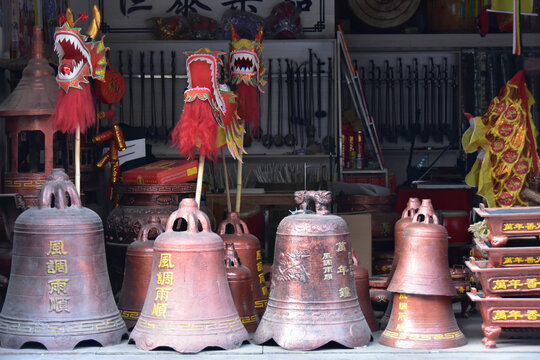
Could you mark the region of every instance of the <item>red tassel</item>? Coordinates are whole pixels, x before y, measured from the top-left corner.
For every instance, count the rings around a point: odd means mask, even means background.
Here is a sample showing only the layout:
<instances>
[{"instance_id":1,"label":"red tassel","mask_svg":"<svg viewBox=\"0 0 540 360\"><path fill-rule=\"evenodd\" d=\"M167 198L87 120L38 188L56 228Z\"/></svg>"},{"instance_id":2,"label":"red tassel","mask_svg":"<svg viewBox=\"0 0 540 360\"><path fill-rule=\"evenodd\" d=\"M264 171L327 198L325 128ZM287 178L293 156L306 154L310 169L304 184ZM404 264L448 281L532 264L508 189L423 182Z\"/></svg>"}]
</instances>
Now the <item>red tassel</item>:
<instances>
[{"instance_id":1,"label":"red tassel","mask_svg":"<svg viewBox=\"0 0 540 360\"><path fill-rule=\"evenodd\" d=\"M213 161L217 161L217 150L216 146L217 126L211 106L208 101L195 100L184 104L184 109L179 121L174 128L171 135L173 145L176 146L181 154L188 158L195 158L195 147L199 147L201 155L206 157Z\"/></svg>"},{"instance_id":2,"label":"red tassel","mask_svg":"<svg viewBox=\"0 0 540 360\"><path fill-rule=\"evenodd\" d=\"M259 126L260 112L260 104L259 95L257 87L253 86L249 86L244 83L240 82L236 91L235 92L237 96L238 106L237 112L240 118L245 121L250 125L253 137Z\"/></svg>"},{"instance_id":3,"label":"red tassel","mask_svg":"<svg viewBox=\"0 0 540 360\"><path fill-rule=\"evenodd\" d=\"M52 116L54 128L64 133L75 133L78 124L82 133L84 133L88 127L92 126L96 121L96 112L91 88L89 83L81 83L82 89L71 88L67 93L61 89L59 94L54 112Z\"/></svg>"}]
</instances>

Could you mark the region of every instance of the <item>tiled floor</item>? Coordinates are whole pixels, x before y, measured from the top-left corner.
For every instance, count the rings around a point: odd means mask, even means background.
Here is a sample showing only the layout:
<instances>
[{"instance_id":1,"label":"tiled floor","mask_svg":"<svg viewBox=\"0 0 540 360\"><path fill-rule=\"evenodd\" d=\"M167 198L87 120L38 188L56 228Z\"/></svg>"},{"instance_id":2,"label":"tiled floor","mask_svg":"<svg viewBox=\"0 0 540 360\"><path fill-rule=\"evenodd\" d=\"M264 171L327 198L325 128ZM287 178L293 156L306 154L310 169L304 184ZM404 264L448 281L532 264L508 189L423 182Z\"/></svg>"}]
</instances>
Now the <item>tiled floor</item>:
<instances>
[{"instance_id":1,"label":"tiled floor","mask_svg":"<svg viewBox=\"0 0 540 360\"><path fill-rule=\"evenodd\" d=\"M236 350L208 350L195 354L189 355L190 358L219 360L226 359L234 360L261 359L329 359L335 360L354 359L379 359L383 360L404 359L412 359L416 360L427 359L471 359L480 360L485 359L494 360L505 359L536 360L540 359L540 338L532 339L513 339L499 338L495 349L485 349L481 342L482 336L480 314L471 314L468 319L458 318L458 324L468 340L467 345L457 348L437 350L416 350L400 349L384 346L378 343L382 331L375 332L373 341L368 346L352 349L329 347L308 352L293 352L285 350L277 346L246 344ZM0 349L0 359L9 359L32 360L36 359L53 360L148 360L162 360L189 356L177 353L171 350L143 351L124 340L121 344L107 347L79 347L72 351L49 351L38 349Z\"/></svg>"}]
</instances>

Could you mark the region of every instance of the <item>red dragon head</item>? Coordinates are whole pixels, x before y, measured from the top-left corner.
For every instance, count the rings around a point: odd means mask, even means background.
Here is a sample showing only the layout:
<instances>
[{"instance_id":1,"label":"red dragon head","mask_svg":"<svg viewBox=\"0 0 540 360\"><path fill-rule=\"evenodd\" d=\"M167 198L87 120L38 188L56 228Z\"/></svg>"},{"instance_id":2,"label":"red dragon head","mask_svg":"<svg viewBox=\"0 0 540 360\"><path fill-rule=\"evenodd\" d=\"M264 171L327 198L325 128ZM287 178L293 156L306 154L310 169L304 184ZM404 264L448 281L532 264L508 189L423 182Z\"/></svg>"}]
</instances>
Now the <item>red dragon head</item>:
<instances>
[{"instance_id":1,"label":"red dragon head","mask_svg":"<svg viewBox=\"0 0 540 360\"><path fill-rule=\"evenodd\" d=\"M88 83L88 77L99 80L104 80L107 63L105 55L108 48L104 47L103 37L98 41L94 40L100 27L101 16L96 5L93 9L93 18L91 23L87 30L85 35L81 32L81 28L74 27L79 20L85 21L89 16L83 13L74 21L73 15L70 9L68 8L65 15L60 15L60 26L56 28L54 36L55 42L54 48L58 55L59 59L59 66L56 80L60 87L66 92L71 88L81 89L81 83Z\"/></svg>"},{"instance_id":2,"label":"red dragon head","mask_svg":"<svg viewBox=\"0 0 540 360\"><path fill-rule=\"evenodd\" d=\"M266 82L263 77L265 70L262 61L262 52L264 47L262 46L263 32L262 27L257 34L256 34L254 42L247 39L241 39L231 23L231 39L229 47L229 63L230 79L233 84L243 83L247 85L257 87L262 93L262 88Z\"/></svg>"}]
</instances>

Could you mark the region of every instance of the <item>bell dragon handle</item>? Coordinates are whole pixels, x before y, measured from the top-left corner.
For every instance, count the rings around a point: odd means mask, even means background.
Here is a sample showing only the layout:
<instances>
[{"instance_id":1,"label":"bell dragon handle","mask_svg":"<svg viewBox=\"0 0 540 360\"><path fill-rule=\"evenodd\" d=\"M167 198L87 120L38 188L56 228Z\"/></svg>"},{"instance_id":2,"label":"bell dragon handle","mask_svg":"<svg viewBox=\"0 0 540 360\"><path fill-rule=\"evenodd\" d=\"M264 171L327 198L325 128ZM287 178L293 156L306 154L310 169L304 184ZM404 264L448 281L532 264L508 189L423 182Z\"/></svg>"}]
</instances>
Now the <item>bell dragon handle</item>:
<instances>
[{"instance_id":1,"label":"bell dragon handle","mask_svg":"<svg viewBox=\"0 0 540 360\"><path fill-rule=\"evenodd\" d=\"M300 207L303 212L307 211L308 206L311 201L315 202L316 215L327 215L330 213L328 209L328 205L332 202L332 195L331 191L295 191L295 201Z\"/></svg>"}]
</instances>

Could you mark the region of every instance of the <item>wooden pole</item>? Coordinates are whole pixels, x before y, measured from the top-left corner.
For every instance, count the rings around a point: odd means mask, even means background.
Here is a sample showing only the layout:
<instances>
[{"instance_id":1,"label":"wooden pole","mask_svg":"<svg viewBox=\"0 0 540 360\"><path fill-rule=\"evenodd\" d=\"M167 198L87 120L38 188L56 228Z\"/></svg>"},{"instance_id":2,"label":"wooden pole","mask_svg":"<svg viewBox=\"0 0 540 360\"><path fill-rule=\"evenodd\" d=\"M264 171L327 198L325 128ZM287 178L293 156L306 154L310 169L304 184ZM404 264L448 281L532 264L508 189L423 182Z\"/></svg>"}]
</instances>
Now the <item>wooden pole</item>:
<instances>
[{"instance_id":1,"label":"wooden pole","mask_svg":"<svg viewBox=\"0 0 540 360\"><path fill-rule=\"evenodd\" d=\"M81 193L80 184L80 129L80 125L77 125L76 131L75 134L75 153L74 157L75 163L75 183L76 189L80 197Z\"/></svg>"},{"instance_id":2,"label":"wooden pole","mask_svg":"<svg viewBox=\"0 0 540 360\"><path fill-rule=\"evenodd\" d=\"M199 160L198 173L196 186L196 190L195 199L197 203L199 208L200 208L200 204L202 189L203 176L204 168L205 158L204 154L201 154Z\"/></svg>"},{"instance_id":3,"label":"wooden pole","mask_svg":"<svg viewBox=\"0 0 540 360\"><path fill-rule=\"evenodd\" d=\"M235 212L240 213L241 208L241 204L242 184L242 165L243 167L242 159L242 155L240 155L240 159L238 161L237 182L237 186L236 201Z\"/></svg>"},{"instance_id":4,"label":"wooden pole","mask_svg":"<svg viewBox=\"0 0 540 360\"><path fill-rule=\"evenodd\" d=\"M242 159L243 155L240 151L238 162L237 177L237 188L236 197L235 212L240 214L241 206L242 183L242 168L243 164ZM244 134L242 134L242 143L243 145Z\"/></svg>"},{"instance_id":5,"label":"wooden pole","mask_svg":"<svg viewBox=\"0 0 540 360\"><path fill-rule=\"evenodd\" d=\"M226 192L227 204L227 209L228 213L232 212L232 209L230 192L228 174L224 150L223 147L221 150L222 160L224 172L225 188Z\"/></svg>"}]
</instances>

